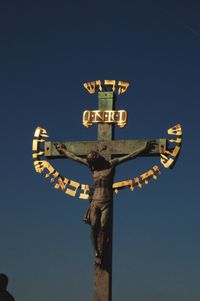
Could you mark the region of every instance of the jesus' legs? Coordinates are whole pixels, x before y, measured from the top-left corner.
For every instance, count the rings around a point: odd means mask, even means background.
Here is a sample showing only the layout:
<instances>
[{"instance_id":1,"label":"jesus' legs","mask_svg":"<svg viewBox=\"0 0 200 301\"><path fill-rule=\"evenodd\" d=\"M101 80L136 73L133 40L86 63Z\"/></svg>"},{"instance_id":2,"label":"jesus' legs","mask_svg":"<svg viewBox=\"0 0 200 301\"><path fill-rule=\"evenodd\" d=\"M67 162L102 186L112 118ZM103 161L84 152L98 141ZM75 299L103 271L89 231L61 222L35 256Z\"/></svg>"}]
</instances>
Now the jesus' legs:
<instances>
[{"instance_id":1,"label":"jesus' legs","mask_svg":"<svg viewBox=\"0 0 200 301\"><path fill-rule=\"evenodd\" d=\"M98 246L98 242L100 227L100 211L92 204L91 203L90 212L90 216L91 234L91 241L95 252L95 256L98 257L100 257L99 247Z\"/></svg>"},{"instance_id":2,"label":"jesus' legs","mask_svg":"<svg viewBox=\"0 0 200 301\"><path fill-rule=\"evenodd\" d=\"M110 208L108 203L106 204L94 204L92 201L90 208L90 214L91 236L91 241L94 249L95 255L95 261L98 265L102 263L102 259L104 255L104 251L108 242L108 226L110 214Z\"/></svg>"},{"instance_id":3,"label":"jesus' legs","mask_svg":"<svg viewBox=\"0 0 200 301\"><path fill-rule=\"evenodd\" d=\"M101 255L102 256L106 246L108 238L108 225L110 212L110 208L109 205L105 205L107 206L102 207L101 212L101 217L100 221L101 225L100 230L100 242L99 247Z\"/></svg>"}]
</instances>

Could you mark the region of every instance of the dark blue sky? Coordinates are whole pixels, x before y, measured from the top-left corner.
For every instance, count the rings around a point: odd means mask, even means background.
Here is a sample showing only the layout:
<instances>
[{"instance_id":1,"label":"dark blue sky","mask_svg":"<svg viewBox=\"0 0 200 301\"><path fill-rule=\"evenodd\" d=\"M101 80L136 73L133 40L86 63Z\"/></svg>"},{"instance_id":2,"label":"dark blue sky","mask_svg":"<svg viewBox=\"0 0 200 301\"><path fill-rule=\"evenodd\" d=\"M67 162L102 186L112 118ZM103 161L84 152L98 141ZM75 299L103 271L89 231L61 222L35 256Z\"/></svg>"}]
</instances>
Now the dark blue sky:
<instances>
[{"instance_id":1,"label":"dark blue sky","mask_svg":"<svg viewBox=\"0 0 200 301\"><path fill-rule=\"evenodd\" d=\"M111 79L130 81L130 87L126 93L118 98L117 108L129 110L129 121L125 129L116 129L116 138L126 139L166 137L168 128L177 123L183 124L184 142L181 155L174 170L163 170L157 182L153 181L142 189L120 191L114 201L113 300L168 301L197 301L200 297L199 279L200 275L200 233L199 172L199 106L200 92L199 88L200 52L200 1L111 1L107 2L71 1L22 1L0 0L0 79L1 119L1 165L0 234L1 240L0 269L10 277L9 289L18 301L67 301L92 300L93 253L89 238L89 228L81 222L88 203L72 198L56 190L40 175L36 174L33 168L31 146L34 129L38 126L46 128L52 140L96 140L96 125L86 130L81 123L83 110L97 108L97 96L88 94L81 85L84 81ZM116 181L134 177L158 163L158 158L150 159L139 158L118 167ZM91 183L90 172L84 167L67 160L54 163L65 176L84 183Z\"/></svg>"}]
</instances>

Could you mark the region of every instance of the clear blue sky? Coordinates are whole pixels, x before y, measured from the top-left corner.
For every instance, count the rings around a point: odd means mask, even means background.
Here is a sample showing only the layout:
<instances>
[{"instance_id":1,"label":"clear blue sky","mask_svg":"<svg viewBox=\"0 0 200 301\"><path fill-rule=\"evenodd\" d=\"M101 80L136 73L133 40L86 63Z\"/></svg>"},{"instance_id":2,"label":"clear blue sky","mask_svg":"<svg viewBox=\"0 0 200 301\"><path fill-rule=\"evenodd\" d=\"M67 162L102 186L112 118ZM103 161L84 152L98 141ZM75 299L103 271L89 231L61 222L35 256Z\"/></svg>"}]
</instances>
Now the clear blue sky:
<instances>
[{"instance_id":1,"label":"clear blue sky","mask_svg":"<svg viewBox=\"0 0 200 301\"><path fill-rule=\"evenodd\" d=\"M199 164L198 151L200 147L199 136L199 107L200 91L199 86L200 54L200 1L111 1L107 2L75 1L24 1L0 0L0 50L1 148L0 235L1 239L0 258L0 270L10 277L9 289L18 301L87 301L92 299L93 252L90 243L88 226L82 223L82 218L87 208L87 202L72 198L56 190L40 175L33 170L31 144L34 131L37 125L46 128L52 140L96 140L96 126L86 130L81 124L82 112L86 109L97 109L97 96L91 96L82 87L82 82L99 79L112 79L130 81L130 87L126 94L118 97L117 108L129 110L129 121L125 129L116 129L116 138L126 139L166 137L168 128L177 123L183 124L184 142L181 155L174 170L163 170L157 182L153 181L142 189L132 192L127 189L119 192L114 201L113 300L118 301L196 301L200 299L200 240ZM136 176L158 162L158 159L138 159L118 167L116 181ZM84 183L91 183L90 172L84 167L68 160L54 163L65 176Z\"/></svg>"}]
</instances>

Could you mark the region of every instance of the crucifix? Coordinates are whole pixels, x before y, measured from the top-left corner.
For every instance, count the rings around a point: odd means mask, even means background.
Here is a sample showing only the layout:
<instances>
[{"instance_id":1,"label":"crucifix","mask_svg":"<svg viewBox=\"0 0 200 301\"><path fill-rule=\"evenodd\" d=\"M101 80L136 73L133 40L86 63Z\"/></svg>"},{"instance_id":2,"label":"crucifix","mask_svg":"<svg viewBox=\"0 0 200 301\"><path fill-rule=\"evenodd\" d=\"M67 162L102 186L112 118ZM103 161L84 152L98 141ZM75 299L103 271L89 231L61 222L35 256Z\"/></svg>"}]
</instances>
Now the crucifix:
<instances>
[{"instance_id":1,"label":"crucifix","mask_svg":"<svg viewBox=\"0 0 200 301\"><path fill-rule=\"evenodd\" d=\"M44 141L48 136L45 129L38 127L35 132L33 143L33 155L35 168L37 172L41 173L46 169L48 172L45 177L50 178L50 181L54 183L54 188L63 190L67 194L73 196L77 194L78 189L83 190L79 197L90 201L89 208L83 220L91 226L91 239L94 250L94 290L93 301L112 301L112 247L113 225L113 192L129 186L132 191L136 185L141 187L143 183L147 184L150 178L156 179L160 171L157 165L140 176L130 180L114 183L115 170L116 166L128 160L132 160L139 156L159 156L161 164L166 168L171 168L175 163L180 151L182 139L182 132L179 124L169 129L168 133L179 137L178 138L169 140L164 138L154 139L128 140L114 140L114 124L118 124L119 127L125 127L127 120L127 112L124 110L115 110L115 103L116 97L115 92L116 86L118 89L118 94L125 93L129 85L128 83L120 81L116 84L116 80L105 80L103 85L98 81L85 83L84 86L90 94L94 94L97 88L99 105L98 110L88 111L83 111L83 125L89 127L94 123L98 123L98 134L97 141L68 141L60 142ZM93 177L94 185L91 187L66 178L62 176L46 161L40 160L41 155L51 159L64 158L69 158L90 168ZM169 143L174 143L177 145L173 148L169 148ZM43 149L41 149L41 143L45 143Z\"/></svg>"}]
</instances>

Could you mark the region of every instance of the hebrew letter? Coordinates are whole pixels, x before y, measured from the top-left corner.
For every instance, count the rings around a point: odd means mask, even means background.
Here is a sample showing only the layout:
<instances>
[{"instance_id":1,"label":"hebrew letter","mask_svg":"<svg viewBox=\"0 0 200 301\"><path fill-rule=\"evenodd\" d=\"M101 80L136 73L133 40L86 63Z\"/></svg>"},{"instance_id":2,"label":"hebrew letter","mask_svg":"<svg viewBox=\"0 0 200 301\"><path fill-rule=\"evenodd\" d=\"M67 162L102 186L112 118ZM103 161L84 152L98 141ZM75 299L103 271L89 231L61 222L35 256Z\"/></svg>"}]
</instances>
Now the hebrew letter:
<instances>
[{"instance_id":1,"label":"hebrew letter","mask_svg":"<svg viewBox=\"0 0 200 301\"><path fill-rule=\"evenodd\" d=\"M101 81L99 80L96 81L96 86L100 87L99 88L99 91L102 91Z\"/></svg>"},{"instance_id":2,"label":"hebrew letter","mask_svg":"<svg viewBox=\"0 0 200 301\"><path fill-rule=\"evenodd\" d=\"M69 185L75 188L75 190L74 190L67 188L68 189L64 192L67 194L73 196L75 196L78 188L79 188L80 185L81 184L72 180L71 179Z\"/></svg>"},{"instance_id":3,"label":"hebrew letter","mask_svg":"<svg viewBox=\"0 0 200 301\"><path fill-rule=\"evenodd\" d=\"M175 135L179 136L182 135L182 129L180 124L178 124L172 127L173 128L168 129L168 134Z\"/></svg>"},{"instance_id":4,"label":"hebrew letter","mask_svg":"<svg viewBox=\"0 0 200 301\"><path fill-rule=\"evenodd\" d=\"M160 161L162 165L166 168L167 168L171 167L174 162L174 159L170 158L169 158L166 156L162 154L161 153L161 157Z\"/></svg>"},{"instance_id":5,"label":"hebrew letter","mask_svg":"<svg viewBox=\"0 0 200 301\"><path fill-rule=\"evenodd\" d=\"M139 188L142 188L142 185L140 180L137 176L136 178L134 178L135 185L138 185Z\"/></svg>"},{"instance_id":6,"label":"hebrew letter","mask_svg":"<svg viewBox=\"0 0 200 301\"><path fill-rule=\"evenodd\" d=\"M48 137L47 131L43 128L39 127L37 127L35 131L34 136L35 137L39 138L40 137Z\"/></svg>"},{"instance_id":7,"label":"hebrew letter","mask_svg":"<svg viewBox=\"0 0 200 301\"><path fill-rule=\"evenodd\" d=\"M33 139L32 148L33 151L37 151L38 153L39 147L39 143L46 141L42 139Z\"/></svg>"},{"instance_id":8,"label":"hebrew letter","mask_svg":"<svg viewBox=\"0 0 200 301\"><path fill-rule=\"evenodd\" d=\"M152 170L150 170L146 172L140 176L141 180L144 182L146 183L144 184L148 184L148 179L152 177L153 177L154 174Z\"/></svg>"},{"instance_id":9,"label":"hebrew letter","mask_svg":"<svg viewBox=\"0 0 200 301\"><path fill-rule=\"evenodd\" d=\"M34 158L34 159L44 155L44 153L45 152L41 151L40 152L32 154L32 158Z\"/></svg>"},{"instance_id":10,"label":"hebrew letter","mask_svg":"<svg viewBox=\"0 0 200 301\"><path fill-rule=\"evenodd\" d=\"M95 92L95 81L91 82L88 82L83 84L83 85L87 90L90 94L94 94Z\"/></svg>"},{"instance_id":11,"label":"hebrew letter","mask_svg":"<svg viewBox=\"0 0 200 301\"><path fill-rule=\"evenodd\" d=\"M170 155L174 157L175 157L179 154L180 150L180 146L176 146L173 150L174 151L170 151L166 150L165 153Z\"/></svg>"},{"instance_id":12,"label":"hebrew letter","mask_svg":"<svg viewBox=\"0 0 200 301\"><path fill-rule=\"evenodd\" d=\"M115 91L116 81L114 80L105 80L104 83L106 85L108 85L112 87L112 91L114 92Z\"/></svg>"},{"instance_id":13,"label":"hebrew letter","mask_svg":"<svg viewBox=\"0 0 200 301\"><path fill-rule=\"evenodd\" d=\"M80 193L79 198L82 199L89 199L90 196L89 193L90 190L89 185L82 184L81 186L81 190L83 190L83 193Z\"/></svg>"},{"instance_id":14,"label":"hebrew letter","mask_svg":"<svg viewBox=\"0 0 200 301\"><path fill-rule=\"evenodd\" d=\"M49 162L43 160L41 161L34 161L34 164L36 172L41 173L45 170L43 169L47 169L50 173L54 172L54 169Z\"/></svg>"},{"instance_id":15,"label":"hebrew letter","mask_svg":"<svg viewBox=\"0 0 200 301\"><path fill-rule=\"evenodd\" d=\"M127 82L119 81L118 84L118 95L119 95L126 92L127 88L129 87L129 83Z\"/></svg>"},{"instance_id":16,"label":"hebrew letter","mask_svg":"<svg viewBox=\"0 0 200 301\"><path fill-rule=\"evenodd\" d=\"M67 184L68 184L69 180L66 178L64 178L60 176L57 178L58 184L57 182L54 186L55 189L60 189L64 191Z\"/></svg>"}]
</instances>

